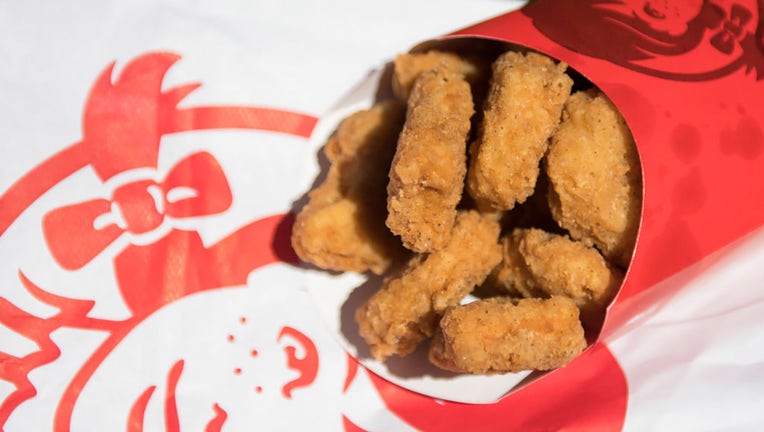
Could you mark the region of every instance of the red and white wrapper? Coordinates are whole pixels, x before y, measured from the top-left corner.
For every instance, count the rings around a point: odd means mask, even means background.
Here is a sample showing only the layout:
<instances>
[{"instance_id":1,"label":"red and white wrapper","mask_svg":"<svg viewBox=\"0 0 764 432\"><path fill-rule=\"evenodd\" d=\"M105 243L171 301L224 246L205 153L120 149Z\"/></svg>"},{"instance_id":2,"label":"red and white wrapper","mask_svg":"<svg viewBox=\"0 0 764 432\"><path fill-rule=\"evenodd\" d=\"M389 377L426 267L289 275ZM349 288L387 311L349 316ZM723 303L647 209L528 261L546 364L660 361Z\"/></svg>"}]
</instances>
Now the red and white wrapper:
<instances>
[{"instance_id":1,"label":"red and white wrapper","mask_svg":"<svg viewBox=\"0 0 764 432\"><path fill-rule=\"evenodd\" d=\"M540 0L514 13L521 2L394 1L365 4L338 0L321 2L145 2L54 5L20 2L4 4L0 18L0 109L2 145L0 201L0 429L69 431L408 430L756 430L764 421L760 391L764 385L764 290L764 201L764 0L694 0L675 3L621 0L566 1ZM601 88L621 110L633 132L642 160L644 184L643 218L635 254L623 288L610 309L600 338L574 362L515 390L513 376L477 377L465 384L406 364L390 370L363 367L336 342L345 334L337 324L343 290L362 281L352 274L334 282L303 268L288 244L293 210L320 170L315 156L327 134L346 111L366 104L379 70L393 56L435 36L502 39L538 50L566 62Z\"/></svg>"}]
</instances>

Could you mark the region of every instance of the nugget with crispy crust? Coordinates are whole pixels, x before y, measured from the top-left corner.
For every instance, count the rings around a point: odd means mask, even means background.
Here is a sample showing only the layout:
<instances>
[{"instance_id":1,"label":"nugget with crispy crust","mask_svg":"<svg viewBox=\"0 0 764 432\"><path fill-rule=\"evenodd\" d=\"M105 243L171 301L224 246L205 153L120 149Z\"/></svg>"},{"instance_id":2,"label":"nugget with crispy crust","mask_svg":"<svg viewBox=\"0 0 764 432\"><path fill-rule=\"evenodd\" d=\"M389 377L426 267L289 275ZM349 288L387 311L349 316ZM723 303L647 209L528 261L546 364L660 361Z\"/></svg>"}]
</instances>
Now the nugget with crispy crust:
<instances>
[{"instance_id":1,"label":"nugget with crispy crust","mask_svg":"<svg viewBox=\"0 0 764 432\"><path fill-rule=\"evenodd\" d=\"M535 282L534 286L549 295L562 295L574 300L584 317L593 319L601 315L615 294L623 279L622 272L608 263L596 249L562 235L551 234L538 229L518 229L512 233L525 266Z\"/></svg>"},{"instance_id":2,"label":"nugget with crispy crust","mask_svg":"<svg viewBox=\"0 0 764 432\"><path fill-rule=\"evenodd\" d=\"M403 101L407 101L415 81L424 72L436 69L437 67L442 66L464 75L466 80L472 84L480 82L487 76L489 63L475 57L463 57L453 53L434 50L423 53L407 53L398 55L395 59L392 81L392 90L396 97Z\"/></svg>"},{"instance_id":3,"label":"nugget with crispy crust","mask_svg":"<svg viewBox=\"0 0 764 432\"><path fill-rule=\"evenodd\" d=\"M581 353L586 346L584 331L579 320L579 311L574 302L568 298L555 296L548 299L533 298L516 300L504 297L495 297L448 309L441 320L439 329L431 343L429 354L430 361L437 366L450 371L477 374L516 372L527 370L547 370L563 366Z\"/></svg>"},{"instance_id":4,"label":"nugget with crispy crust","mask_svg":"<svg viewBox=\"0 0 764 432\"><path fill-rule=\"evenodd\" d=\"M389 101L356 113L344 120L324 148L324 153L331 164L324 181L309 193L309 201L296 217L291 237L292 245L299 257L322 268L340 271L363 272L369 270L377 274L384 272L393 261L405 259L407 254L398 239L385 228L387 175L395 149L398 134L404 121L405 107L396 101Z\"/></svg>"},{"instance_id":5,"label":"nugget with crispy crust","mask_svg":"<svg viewBox=\"0 0 764 432\"><path fill-rule=\"evenodd\" d=\"M549 152L545 160L546 170L552 185L549 195L549 201L553 216L560 226L568 230L572 238L597 247L610 260L625 268L629 262L636 239L641 205L641 171L635 143L625 122L612 102L601 92L596 90L577 93L570 97L563 112L563 119L557 132L552 137Z\"/></svg>"},{"instance_id":6,"label":"nugget with crispy crust","mask_svg":"<svg viewBox=\"0 0 764 432\"><path fill-rule=\"evenodd\" d=\"M390 168L387 205L388 213L386 224L394 234L399 235L404 245L415 252L428 252L440 249L447 243L456 215L456 207L462 196L466 166L466 141L473 109L470 87L462 75L440 66L435 70L422 73L415 83L408 104L405 124L399 138L396 152Z\"/></svg>"},{"instance_id":7,"label":"nugget with crispy crust","mask_svg":"<svg viewBox=\"0 0 764 432\"><path fill-rule=\"evenodd\" d=\"M548 148L548 140L558 125L563 104L570 94L573 82L565 72L567 66L563 63L556 63L544 55L532 52L525 54L511 51L500 56L493 64L493 70L483 115L476 140L470 144L470 163L467 179L467 191L483 209L490 208L502 210L512 209L516 203L522 203L532 194L539 174L539 163Z\"/></svg>"},{"instance_id":8,"label":"nugget with crispy crust","mask_svg":"<svg viewBox=\"0 0 764 432\"><path fill-rule=\"evenodd\" d=\"M360 334L370 346L372 355L381 361L393 354L405 355L414 350L418 344L433 334L441 314L450 306L458 304L475 286L480 284L501 258L501 251L497 241L500 230L499 223L474 211L461 211L458 216L446 246L433 253L416 255L399 275L387 278L378 292L356 311L355 319L359 325Z\"/></svg>"}]
</instances>

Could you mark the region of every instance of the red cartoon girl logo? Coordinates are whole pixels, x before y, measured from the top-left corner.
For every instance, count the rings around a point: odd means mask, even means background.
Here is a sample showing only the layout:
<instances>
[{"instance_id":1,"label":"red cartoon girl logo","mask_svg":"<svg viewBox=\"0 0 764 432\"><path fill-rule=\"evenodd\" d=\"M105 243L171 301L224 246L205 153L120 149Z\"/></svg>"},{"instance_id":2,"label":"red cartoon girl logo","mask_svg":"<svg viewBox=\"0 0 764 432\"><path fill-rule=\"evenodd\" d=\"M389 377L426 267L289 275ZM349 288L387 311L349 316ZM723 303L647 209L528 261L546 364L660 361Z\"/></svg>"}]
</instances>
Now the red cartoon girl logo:
<instances>
[{"instance_id":1,"label":"red cartoon girl logo","mask_svg":"<svg viewBox=\"0 0 764 432\"><path fill-rule=\"evenodd\" d=\"M249 180L233 182L216 150L196 148L169 151L163 148L180 132L222 130L266 131L306 139L317 119L298 113L258 107L226 106L178 107L182 100L201 85L196 83L163 89L165 74L180 57L170 53L149 53L126 64L117 76L112 63L96 79L83 110L83 138L29 172L0 197L0 233L11 232L33 214L51 263L50 271L62 277L49 279L44 272L20 264L11 277L3 270L4 291L0 293L0 326L32 345L24 351L0 345L0 381L5 383L0 408L0 430L49 412L53 431L84 430L102 424L101 430L141 431L150 418L172 430L220 430L222 426L251 424L279 415L289 419L298 405L306 407L318 397L340 397L344 387L336 378L348 370L346 356L322 330L317 317L304 317L308 304L293 310L290 305L306 301L307 295L301 293L297 259L289 244L290 214L262 204L266 214L245 221L216 236L203 237L200 229L207 219L224 215L235 207ZM104 290L112 280L116 290L108 300L123 303L124 314L108 312L88 291L62 295L56 281L70 279L93 290ZM86 191L71 190L53 200L43 212L30 211L67 184L77 176L91 178ZM258 411L248 416L232 411L246 397ZM277 302L283 309L282 319L273 321L273 311L262 309ZM56 381L43 387L39 383L47 371L56 371ZM71 357L72 341L76 342L79 361ZM103 409L104 396L109 398L113 411ZM9 247L13 235L4 238L1 247ZM343 417L335 411L333 421L340 425ZM206 395L194 401L183 394Z\"/></svg>"},{"instance_id":2,"label":"red cartoon girl logo","mask_svg":"<svg viewBox=\"0 0 764 432\"><path fill-rule=\"evenodd\" d=\"M740 71L753 72L757 81L764 78L764 0L596 0L561 2L553 7L531 3L522 12L531 18L535 27L549 38L578 53L603 59L645 74L673 80L689 81L712 80Z\"/></svg>"}]
</instances>

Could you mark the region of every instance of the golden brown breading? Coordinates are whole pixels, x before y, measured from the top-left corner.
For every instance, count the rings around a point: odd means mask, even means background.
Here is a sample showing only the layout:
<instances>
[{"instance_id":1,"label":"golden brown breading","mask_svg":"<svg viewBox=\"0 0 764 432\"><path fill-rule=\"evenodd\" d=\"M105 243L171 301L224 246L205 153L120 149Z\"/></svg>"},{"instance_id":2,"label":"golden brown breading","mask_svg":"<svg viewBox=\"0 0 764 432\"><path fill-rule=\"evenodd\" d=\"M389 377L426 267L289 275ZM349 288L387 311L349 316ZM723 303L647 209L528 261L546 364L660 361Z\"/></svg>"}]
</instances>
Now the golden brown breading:
<instances>
[{"instance_id":1,"label":"golden brown breading","mask_svg":"<svg viewBox=\"0 0 764 432\"><path fill-rule=\"evenodd\" d=\"M394 68L392 80L392 90L396 97L403 101L407 101L409 97L415 81L424 72L436 69L441 66L462 74L468 82L473 83L482 81L488 73L487 63L477 58L471 57L462 57L454 53L438 51L429 51L425 53L408 53L398 55L394 61Z\"/></svg>"},{"instance_id":2,"label":"golden brown breading","mask_svg":"<svg viewBox=\"0 0 764 432\"><path fill-rule=\"evenodd\" d=\"M293 247L301 259L326 269L341 271L363 272L369 270L377 274L384 272L394 261L404 259L407 254L397 238L385 228L388 171L395 149L397 138L405 118L405 106L395 101L389 101L356 113L345 119L323 149L330 164L325 181L309 193L309 201L296 217L291 239Z\"/></svg>"},{"instance_id":3,"label":"golden brown breading","mask_svg":"<svg viewBox=\"0 0 764 432\"><path fill-rule=\"evenodd\" d=\"M414 256L401 274L386 279L381 289L356 311L355 319L359 325L360 334L370 346L372 355L380 361L393 354L406 355L415 349L418 344L433 334L440 316L446 308L458 304L474 287L482 282L493 267L497 265L501 257L501 249L497 242L500 230L498 223L473 211L461 211L458 216L446 246L436 252Z\"/></svg>"},{"instance_id":4,"label":"golden brown breading","mask_svg":"<svg viewBox=\"0 0 764 432\"><path fill-rule=\"evenodd\" d=\"M573 81L566 72L567 65L530 50L516 50L495 41L480 48L448 42L453 52L434 51L399 55L395 60L391 88L380 86L377 97L393 92L395 99L347 117L323 149L330 163L325 180L308 195L309 201L296 218L292 236L293 247L301 258L325 269L382 274L381 288L355 311L355 320L373 358L382 361L395 354L405 356L430 337L429 361L435 366L458 373L487 374L552 369L566 364L586 349L585 327L593 338L600 329L607 308L621 284L634 246L641 205L641 169L633 139L615 107L597 88L571 95ZM483 299L462 305L469 293Z\"/></svg>"},{"instance_id":5,"label":"golden brown breading","mask_svg":"<svg viewBox=\"0 0 764 432\"><path fill-rule=\"evenodd\" d=\"M388 189L388 215L386 223L393 233L400 236L404 246L416 252L430 252L442 248L446 243L456 216L456 207L462 195L466 168L466 141L473 109L470 87L461 74L442 68L424 73L417 79L409 99L405 124L398 141L397 150L390 169Z\"/></svg>"},{"instance_id":6,"label":"golden brown breading","mask_svg":"<svg viewBox=\"0 0 764 432\"><path fill-rule=\"evenodd\" d=\"M548 140L558 125L563 104L570 94L573 82L565 72L567 66L563 63L557 63L542 54L507 52L494 61L490 86L484 109L484 118L480 125L477 138L470 146L470 165L467 177L467 190L482 208L509 210L532 194L539 174L539 162L547 149Z\"/></svg>"},{"instance_id":7,"label":"golden brown breading","mask_svg":"<svg viewBox=\"0 0 764 432\"><path fill-rule=\"evenodd\" d=\"M519 251L518 243L519 239L511 233L500 237L499 241L502 247L502 259L500 263L491 273L483 284L485 288L501 293L522 297L541 297L545 296L544 292L539 290L535 280Z\"/></svg>"},{"instance_id":8,"label":"golden brown breading","mask_svg":"<svg viewBox=\"0 0 764 432\"><path fill-rule=\"evenodd\" d=\"M597 250L582 243L572 240L566 236L551 234L537 229L515 230L512 236L519 240L518 250L538 289L550 295L561 295L573 299L584 315L589 316L601 314L613 298L623 279L621 271L609 265Z\"/></svg>"},{"instance_id":9,"label":"golden brown breading","mask_svg":"<svg viewBox=\"0 0 764 432\"><path fill-rule=\"evenodd\" d=\"M598 91L588 91L575 93L568 101L563 112L563 120L558 130L552 138L545 164L552 186L549 196L550 206L554 217L561 226L569 231L572 238L598 247L607 258L623 267L628 265L636 239L641 206L641 173L636 147L628 127L616 108L606 96Z\"/></svg>"},{"instance_id":10,"label":"golden brown breading","mask_svg":"<svg viewBox=\"0 0 764 432\"><path fill-rule=\"evenodd\" d=\"M519 295L523 297L545 297L551 295L559 295L568 297L574 300L581 311L583 321L594 322L600 318L620 286L623 279L623 273L608 263L596 249L562 235L552 234L539 229L516 229L500 238L503 248L503 256L501 264L494 269L485 283L493 289L500 289L512 295Z\"/></svg>"},{"instance_id":11,"label":"golden brown breading","mask_svg":"<svg viewBox=\"0 0 764 432\"><path fill-rule=\"evenodd\" d=\"M439 329L432 341L429 354L430 361L437 366L450 371L477 374L516 372L526 370L547 370L563 366L581 353L586 346L584 332L578 317L579 311L574 302L568 298L555 296L548 299L523 299L517 300L501 297L495 297L448 309L441 320Z\"/></svg>"}]
</instances>

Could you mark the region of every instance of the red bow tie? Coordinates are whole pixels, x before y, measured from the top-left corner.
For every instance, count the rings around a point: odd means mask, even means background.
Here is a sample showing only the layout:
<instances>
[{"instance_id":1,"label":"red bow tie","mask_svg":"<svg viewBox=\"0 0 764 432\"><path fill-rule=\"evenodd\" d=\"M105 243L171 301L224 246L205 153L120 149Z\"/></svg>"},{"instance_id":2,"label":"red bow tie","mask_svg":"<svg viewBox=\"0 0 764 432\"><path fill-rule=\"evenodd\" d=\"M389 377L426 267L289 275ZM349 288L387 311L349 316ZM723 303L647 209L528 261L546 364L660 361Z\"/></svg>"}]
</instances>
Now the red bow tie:
<instances>
[{"instance_id":1,"label":"red bow tie","mask_svg":"<svg viewBox=\"0 0 764 432\"><path fill-rule=\"evenodd\" d=\"M95 199L55 209L44 216L43 223L43 233L52 255L63 268L75 270L84 266L124 233L139 235L150 233L162 225L166 217L180 218L210 215L222 212L229 208L232 202L231 191L224 172L213 156L206 152L198 152L184 159L174 166L161 183L150 178L121 185L114 190L110 199Z\"/></svg>"},{"instance_id":2,"label":"red bow tie","mask_svg":"<svg viewBox=\"0 0 764 432\"><path fill-rule=\"evenodd\" d=\"M737 41L741 39L745 27L752 18L751 12L747 9L735 3L731 9L729 18L723 24L722 28L710 39L710 43L721 52L728 55L733 53Z\"/></svg>"}]
</instances>

